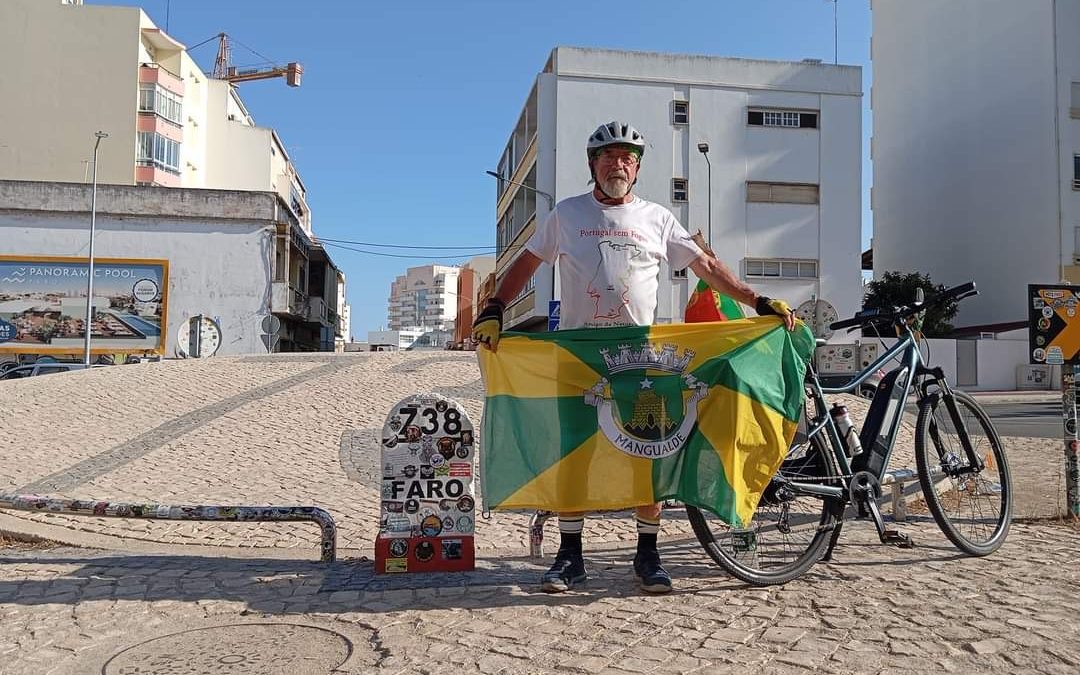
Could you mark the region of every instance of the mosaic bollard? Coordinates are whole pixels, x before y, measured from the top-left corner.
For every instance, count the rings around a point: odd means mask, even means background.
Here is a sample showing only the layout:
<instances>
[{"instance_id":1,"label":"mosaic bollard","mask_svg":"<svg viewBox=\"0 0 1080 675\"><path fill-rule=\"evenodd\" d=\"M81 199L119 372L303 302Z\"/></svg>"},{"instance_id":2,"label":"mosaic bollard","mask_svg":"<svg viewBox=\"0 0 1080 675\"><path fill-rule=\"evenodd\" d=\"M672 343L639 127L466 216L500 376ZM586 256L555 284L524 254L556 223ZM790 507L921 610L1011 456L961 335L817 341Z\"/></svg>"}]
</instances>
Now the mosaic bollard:
<instances>
[{"instance_id":1,"label":"mosaic bollard","mask_svg":"<svg viewBox=\"0 0 1080 675\"><path fill-rule=\"evenodd\" d=\"M381 441L382 495L379 532L375 545L376 573L452 571L474 570L474 549L475 501L473 471L476 443L473 427L464 410L456 401L437 394L417 394L402 400L391 409L384 424Z\"/></svg>"},{"instance_id":2,"label":"mosaic bollard","mask_svg":"<svg viewBox=\"0 0 1080 675\"><path fill-rule=\"evenodd\" d=\"M1080 517L1080 430L1077 423L1077 405L1080 401L1080 387L1077 378L1080 372L1080 287L1065 284L1030 284L1028 288L1029 301L1029 347L1030 363L1061 366L1065 466L1066 508L1073 517Z\"/></svg>"}]
</instances>

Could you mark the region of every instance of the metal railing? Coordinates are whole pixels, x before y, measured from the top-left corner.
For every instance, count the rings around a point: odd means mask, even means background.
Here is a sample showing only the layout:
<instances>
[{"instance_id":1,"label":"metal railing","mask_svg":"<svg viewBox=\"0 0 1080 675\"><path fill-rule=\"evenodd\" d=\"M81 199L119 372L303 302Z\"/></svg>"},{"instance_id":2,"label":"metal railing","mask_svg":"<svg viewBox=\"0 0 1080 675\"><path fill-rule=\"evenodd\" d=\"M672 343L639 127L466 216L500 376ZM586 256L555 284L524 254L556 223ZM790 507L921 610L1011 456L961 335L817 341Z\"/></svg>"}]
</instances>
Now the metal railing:
<instances>
[{"instance_id":1,"label":"metal railing","mask_svg":"<svg viewBox=\"0 0 1080 675\"><path fill-rule=\"evenodd\" d=\"M321 562L334 562L336 558L336 526L332 516L322 508L313 506L274 506L170 505L151 503L140 504L83 499L67 499L35 495L13 495L0 493L0 509L53 513L67 515L154 520L243 522L265 522L304 521L317 523L321 532Z\"/></svg>"}]
</instances>

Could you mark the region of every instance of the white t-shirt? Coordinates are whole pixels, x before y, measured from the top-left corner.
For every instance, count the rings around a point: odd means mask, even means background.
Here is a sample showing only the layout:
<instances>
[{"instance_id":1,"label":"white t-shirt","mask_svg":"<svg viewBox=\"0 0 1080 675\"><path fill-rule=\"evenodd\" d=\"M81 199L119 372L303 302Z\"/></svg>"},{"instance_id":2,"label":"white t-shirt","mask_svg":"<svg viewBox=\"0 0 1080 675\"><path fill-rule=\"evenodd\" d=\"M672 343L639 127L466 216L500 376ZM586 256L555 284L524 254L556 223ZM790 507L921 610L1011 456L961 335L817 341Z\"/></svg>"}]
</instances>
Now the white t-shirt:
<instances>
[{"instance_id":1,"label":"white t-shirt","mask_svg":"<svg viewBox=\"0 0 1080 675\"><path fill-rule=\"evenodd\" d=\"M561 289L560 328L601 327L632 325L651 325L655 318L660 260L666 260L673 269L683 269L703 253L670 211L659 205L637 197L627 204L609 206L596 201L591 192L561 201L536 230L525 246L527 250L551 265L559 259Z\"/></svg>"}]
</instances>

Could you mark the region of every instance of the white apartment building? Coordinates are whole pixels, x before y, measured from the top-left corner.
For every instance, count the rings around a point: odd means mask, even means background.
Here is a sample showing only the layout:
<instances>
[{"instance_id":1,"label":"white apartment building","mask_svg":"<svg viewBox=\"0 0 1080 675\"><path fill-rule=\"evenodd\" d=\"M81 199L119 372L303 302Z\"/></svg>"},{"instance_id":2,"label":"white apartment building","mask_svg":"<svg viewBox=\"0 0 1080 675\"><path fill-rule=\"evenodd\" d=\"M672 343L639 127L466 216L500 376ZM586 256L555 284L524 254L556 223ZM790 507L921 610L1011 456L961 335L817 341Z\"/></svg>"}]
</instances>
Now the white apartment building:
<instances>
[{"instance_id":1,"label":"white apartment building","mask_svg":"<svg viewBox=\"0 0 1080 675\"><path fill-rule=\"evenodd\" d=\"M188 55L185 46L157 27L139 7L83 5L81 0L5 0L0 3L0 61L9 65L0 81L0 100L4 101L0 127L0 179L89 183L95 131L108 132L99 149L98 176L99 183L277 192L293 210L306 233L312 234L305 187L274 129L257 127L232 83L208 77Z\"/></svg>"},{"instance_id":2,"label":"white apartment building","mask_svg":"<svg viewBox=\"0 0 1080 675\"><path fill-rule=\"evenodd\" d=\"M1027 284L1034 283L1080 282L1080 0L872 0L873 123L871 155L875 174L871 202L874 216L874 277L889 271L916 271L929 274L934 282L949 285L975 280L982 294L961 303L954 325L973 331L1002 329L1027 320Z\"/></svg>"},{"instance_id":3,"label":"white apartment building","mask_svg":"<svg viewBox=\"0 0 1080 675\"><path fill-rule=\"evenodd\" d=\"M148 259L164 267L158 295L121 310L119 318L153 339L144 347L109 347L115 340L95 338L94 353L155 352L171 358L180 352L179 333L187 334L190 319L197 316L211 317L221 334L219 355L264 354L270 351L334 351L336 333L344 333L336 310L344 278L317 243L304 240L293 213L278 193L268 192L106 185L98 186L95 241L96 279L92 302L96 314L108 313L119 292L100 271L110 263L130 263ZM76 277L86 267L92 186L83 183L0 180L0 266L16 273L0 275L0 320L15 322L21 316L52 325L58 316L81 317L86 311L86 282L80 278L76 291L35 278L32 269L50 263L73 268ZM28 355L82 355L82 340L69 335L43 339L37 345L13 340L0 342L0 361ZM288 257L271 257L270 252L281 244L280 231L291 230ZM305 284L303 291L296 288L301 279ZM271 335L267 324L277 324ZM129 283L123 291L135 292Z\"/></svg>"},{"instance_id":4,"label":"white apartment building","mask_svg":"<svg viewBox=\"0 0 1080 675\"><path fill-rule=\"evenodd\" d=\"M410 328L422 328L424 332L437 329L453 331L457 308L457 287L460 268L446 265L427 265L409 268L404 275L398 276L392 283L388 300L388 325L391 330L399 331Z\"/></svg>"},{"instance_id":5,"label":"white apartment building","mask_svg":"<svg viewBox=\"0 0 1080 675\"><path fill-rule=\"evenodd\" d=\"M785 299L795 307L813 300L826 300L841 316L853 314L861 305L860 241L861 197L861 67L823 64L817 61L784 62L564 47L556 47L537 76L498 165L497 227L498 275L502 274L550 208L549 198L559 200L591 190L585 147L587 138L600 124L616 119L628 121L645 135L648 144L634 193L669 208L690 232L701 230L720 258L761 293ZM553 268L543 264L520 297L507 308L507 327L546 329L550 300L560 297ZM686 270L662 269L657 318L661 322L679 321L696 281Z\"/></svg>"}]
</instances>

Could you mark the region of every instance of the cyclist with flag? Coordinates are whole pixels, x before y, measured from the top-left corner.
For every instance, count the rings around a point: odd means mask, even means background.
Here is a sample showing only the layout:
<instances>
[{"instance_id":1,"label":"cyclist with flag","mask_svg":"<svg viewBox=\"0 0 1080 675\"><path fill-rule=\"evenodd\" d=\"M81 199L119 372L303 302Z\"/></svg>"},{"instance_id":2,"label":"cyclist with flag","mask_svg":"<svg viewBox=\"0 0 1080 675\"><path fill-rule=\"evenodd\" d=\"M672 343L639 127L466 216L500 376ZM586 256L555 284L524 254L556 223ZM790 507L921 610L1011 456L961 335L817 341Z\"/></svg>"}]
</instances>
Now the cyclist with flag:
<instances>
[{"instance_id":1,"label":"cyclist with flag","mask_svg":"<svg viewBox=\"0 0 1080 675\"><path fill-rule=\"evenodd\" d=\"M646 326L654 323L661 260L666 260L672 269L688 268L715 290L756 309L758 314L782 316L787 330L794 330L794 317L787 303L757 294L718 259L702 250L668 209L632 194L646 145L643 135L627 122L613 121L598 127L587 139L587 158L593 185L592 191L559 202L525 245L525 249L504 274L495 291L473 324L473 338L492 350L497 349L505 305L516 297L543 261L553 265L558 259L562 292L560 328L598 328L633 325ZM639 505L635 510L638 538L634 569L643 590L656 594L671 591L671 577L662 565L657 546L662 504ZM553 565L542 577L542 588L549 592L565 591L587 579L582 552L583 513L559 513L560 547Z\"/></svg>"}]
</instances>

